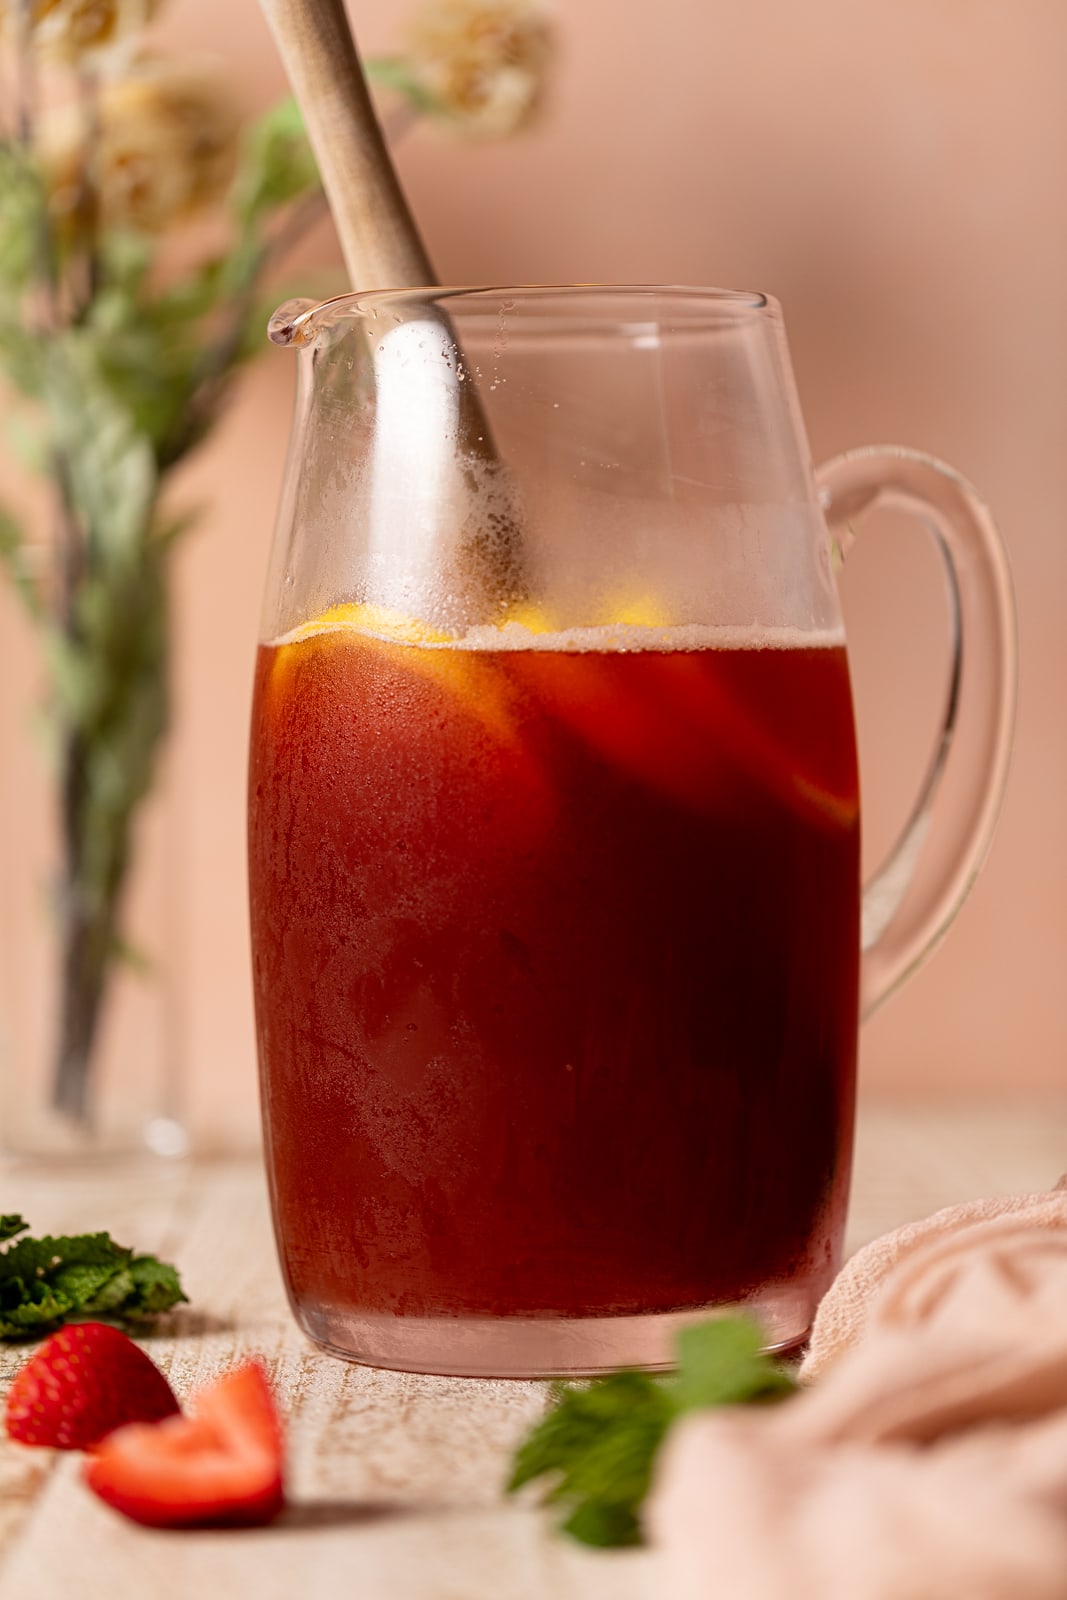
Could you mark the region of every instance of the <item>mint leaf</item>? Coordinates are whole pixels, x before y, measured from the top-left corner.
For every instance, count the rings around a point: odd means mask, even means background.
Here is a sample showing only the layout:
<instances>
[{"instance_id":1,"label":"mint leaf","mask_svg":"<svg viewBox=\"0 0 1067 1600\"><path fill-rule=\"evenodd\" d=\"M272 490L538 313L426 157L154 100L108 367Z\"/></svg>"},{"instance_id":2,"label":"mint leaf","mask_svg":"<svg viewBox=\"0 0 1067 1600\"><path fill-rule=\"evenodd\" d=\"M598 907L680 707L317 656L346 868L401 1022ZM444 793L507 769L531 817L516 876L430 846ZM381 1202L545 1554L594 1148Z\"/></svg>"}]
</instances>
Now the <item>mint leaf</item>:
<instances>
[{"instance_id":1,"label":"mint leaf","mask_svg":"<svg viewBox=\"0 0 1067 1600\"><path fill-rule=\"evenodd\" d=\"M98 1317L114 1320L139 1320L157 1315L186 1299L175 1268L150 1256L135 1256L132 1250L117 1243L105 1232L72 1236L21 1237L0 1252L0 1339L41 1336L66 1321ZM0 1216L0 1240L11 1240L28 1226L20 1216Z\"/></svg>"},{"instance_id":2,"label":"mint leaf","mask_svg":"<svg viewBox=\"0 0 1067 1600\"><path fill-rule=\"evenodd\" d=\"M123 1316L137 1320L154 1316L169 1309L177 1303L187 1298L182 1291L178 1274L174 1267L151 1256L135 1257L127 1270L132 1283L132 1289L123 1307Z\"/></svg>"},{"instance_id":3,"label":"mint leaf","mask_svg":"<svg viewBox=\"0 0 1067 1600\"><path fill-rule=\"evenodd\" d=\"M581 1504L561 1523L561 1529L579 1542L598 1548L622 1548L642 1544L642 1533L638 1518L632 1507L620 1504L586 1501Z\"/></svg>"},{"instance_id":4,"label":"mint leaf","mask_svg":"<svg viewBox=\"0 0 1067 1600\"><path fill-rule=\"evenodd\" d=\"M126 1276L121 1267L117 1272L114 1264L102 1264L71 1262L56 1268L49 1276L50 1285L58 1293L67 1298L72 1309L83 1310L96 1299L108 1285Z\"/></svg>"},{"instance_id":5,"label":"mint leaf","mask_svg":"<svg viewBox=\"0 0 1067 1600\"><path fill-rule=\"evenodd\" d=\"M682 1330L677 1337L678 1369L670 1388L677 1412L722 1405L754 1402L781 1397L793 1392L796 1386L789 1374L762 1352L763 1337L758 1325L750 1319L725 1318L690 1326Z\"/></svg>"},{"instance_id":6,"label":"mint leaf","mask_svg":"<svg viewBox=\"0 0 1067 1600\"><path fill-rule=\"evenodd\" d=\"M14 1338L41 1337L65 1321L73 1308L65 1297L51 1290L46 1283L27 1287L18 1299L7 1305L7 1294L0 1292L0 1339Z\"/></svg>"},{"instance_id":7,"label":"mint leaf","mask_svg":"<svg viewBox=\"0 0 1067 1600\"><path fill-rule=\"evenodd\" d=\"M625 1370L585 1386L557 1384L554 1389L555 1405L518 1450L507 1491L513 1492L526 1483L545 1476L551 1479L543 1497L545 1503L559 1504L569 1511L561 1527L579 1541L604 1547L640 1542L636 1510L646 1495L655 1455L675 1412L666 1385L642 1373Z\"/></svg>"},{"instance_id":8,"label":"mint leaf","mask_svg":"<svg viewBox=\"0 0 1067 1600\"><path fill-rule=\"evenodd\" d=\"M597 1547L617 1547L641 1543L640 1510L650 1484L656 1456L671 1425L683 1413L718 1405L774 1401L792 1393L796 1386L789 1374L761 1351L762 1335L757 1323L745 1318L721 1318L685 1329L677 1338L678 1368L674 1377L658 1378L634 1371L622 1371L583 1385L557 1383L552 1387L553 1406L517 1450L507 1490L512 1493L533 1480L547 1479L542 1502L565 1509L561 1529L579 1541Z\"/></svg>"},{"instance_id":9,"label":"mint leaf","mask_svg":"<svg viewBox=\"0 0 1067 1600\"><path fill-rule=\"evenodd\" d=\"M116 1270L111 1270L97 1285L90 1287L87 1277L86 1282L87 1293L79 1303L79 1312L87 1317L122 1318L123 1308L136 1294L134 1282L128 1267L124 1266Z\"/></svg>"},{"instance_id":10,"label":"mint leaf","mask_svg":"<svg viewBox=\"0 0 1067 1600\"><path fill-rule=\"evenodd\" d=\"M131 1252L116 1245L105 1232L70 1237L62 1236L23 1237L0 1253L0 1294L8 1281L29 1282L44 1277L52 1279L55 1273L68 1264L108 1265L114 1270L129 1259Z\"/></svg>"},{"instance_id":11,"label":"mint leaf","mask_svg":"<svg viewBox=\"0 0 1067 1600\"><path fill-rule=\"evenodd\" d=\"M595 1495L615 1484L622 1472L630 1474L640 1449L635 1440L659 1439L674 1413L663 1384L641 1372L622 1371L584 1386L559 1383L553 1386L554 1406L518 1450L507 1489L513 1491L535 1478L558 1471L562 1478L547 1496L554 1500L564 1499L571 1491Z\"/></svg>"}]
</instances>

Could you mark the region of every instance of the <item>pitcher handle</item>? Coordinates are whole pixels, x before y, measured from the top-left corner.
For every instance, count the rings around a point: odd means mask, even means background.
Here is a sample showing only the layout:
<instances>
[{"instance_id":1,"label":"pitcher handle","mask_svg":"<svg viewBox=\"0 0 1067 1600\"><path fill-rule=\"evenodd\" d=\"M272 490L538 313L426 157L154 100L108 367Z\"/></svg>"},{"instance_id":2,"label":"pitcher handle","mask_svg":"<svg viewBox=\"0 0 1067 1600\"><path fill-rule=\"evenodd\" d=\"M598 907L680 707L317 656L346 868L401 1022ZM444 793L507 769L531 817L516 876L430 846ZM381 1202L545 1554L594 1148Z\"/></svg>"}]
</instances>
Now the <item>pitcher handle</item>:
<instances>
[{"instance_id":1,"label":"pitcher handle","mask_svg":"<svg viewBox=\"0 0 1067 1600\"><path fill-rule=\"evenodd\" d=\"M1016 624L1011 577L1005 548L990 513L972 486L949 466L920 452L897 447L875 447L839 454L815 474L834 552L843 560L855 539L855 525L876 508L910 511L924 521L942 557L948 586L953 656L940 732L920 793L901 835L862 894L860 1013L866 1017L936 949L972 886L989 847L1002 800L1009 764L1016 695Z\"/></svg>"}]
</instances>

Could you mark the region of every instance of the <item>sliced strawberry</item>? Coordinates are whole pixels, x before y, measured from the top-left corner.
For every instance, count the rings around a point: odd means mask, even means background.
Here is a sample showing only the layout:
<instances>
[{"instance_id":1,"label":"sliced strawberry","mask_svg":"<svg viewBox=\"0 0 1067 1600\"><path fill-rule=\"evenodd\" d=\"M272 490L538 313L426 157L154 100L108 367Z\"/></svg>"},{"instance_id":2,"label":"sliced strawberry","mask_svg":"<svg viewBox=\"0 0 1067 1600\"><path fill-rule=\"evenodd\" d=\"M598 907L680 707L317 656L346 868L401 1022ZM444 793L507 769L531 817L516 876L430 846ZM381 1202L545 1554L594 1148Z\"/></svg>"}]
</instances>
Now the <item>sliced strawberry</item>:
<instances>
[{"instance_id":1,"label":"sliced strawberry","mask_svg":"<svg viewBox=\"0 0 1067 1600\"><path fill-rule=\"evenodd\" d=\"M143 1351L119 1329L98 1322L72 1325L50 1336L18 1372L7 1396L5 1419L8 1436L24 1444L70 1449L88 1449L117 1429L131 1423L154 1423L179 1411L179 1405L165 1377Z\"/></svg>"},{"instance_id":2,"label":"sliced strawberry","mask_svg":"<svg viewBox=\"0 0 1067 1600\"><path fill-rule=\"evenodd\" d=\"M284 1502L282 1433L267 1377L259 1363L251 1360L228 1373L195 1396L195 1415L170 1418L154 1426L133 1425L108 1437L86 1464L85 1481L100 1498L136 1522L155 1527L264 1524L276 1517Z\"/></svg>"}]
</instances>

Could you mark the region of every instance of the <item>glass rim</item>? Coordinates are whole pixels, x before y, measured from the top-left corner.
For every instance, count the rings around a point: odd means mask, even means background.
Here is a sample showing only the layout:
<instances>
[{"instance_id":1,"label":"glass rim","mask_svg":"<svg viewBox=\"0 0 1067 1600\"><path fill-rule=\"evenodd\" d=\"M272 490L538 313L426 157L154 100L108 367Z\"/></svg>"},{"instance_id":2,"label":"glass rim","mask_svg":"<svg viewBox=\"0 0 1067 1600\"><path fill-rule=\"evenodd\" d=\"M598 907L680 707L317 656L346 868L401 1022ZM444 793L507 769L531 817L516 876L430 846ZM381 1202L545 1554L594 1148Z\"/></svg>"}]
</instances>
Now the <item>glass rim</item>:
<instances>
[{"instance_id":1,"label":"glass rim","mask_svg":"<svg viewBox=\"0 0 1067 1600\"><path fill-rule=\"evenodd\" d=\"M375 319L383 306L435 305L442 309L484 306L486 311L515 310L506 301L522 302L547 311L554 307L582 308L587 319L608 327L631 322L641 302L653 300L669 301L720 322L739 323L753 316L777 313L777 302L767 293L680 284L630 284L600 283L534 284L432 285L405 288L349 291L318 301L304 299L287 301L271 316L267 335L278 345L309 345L320 331L347 317ZM629 315L592 310L596 302L614 301L629 304Z\"/></svg>"}]
</instances>

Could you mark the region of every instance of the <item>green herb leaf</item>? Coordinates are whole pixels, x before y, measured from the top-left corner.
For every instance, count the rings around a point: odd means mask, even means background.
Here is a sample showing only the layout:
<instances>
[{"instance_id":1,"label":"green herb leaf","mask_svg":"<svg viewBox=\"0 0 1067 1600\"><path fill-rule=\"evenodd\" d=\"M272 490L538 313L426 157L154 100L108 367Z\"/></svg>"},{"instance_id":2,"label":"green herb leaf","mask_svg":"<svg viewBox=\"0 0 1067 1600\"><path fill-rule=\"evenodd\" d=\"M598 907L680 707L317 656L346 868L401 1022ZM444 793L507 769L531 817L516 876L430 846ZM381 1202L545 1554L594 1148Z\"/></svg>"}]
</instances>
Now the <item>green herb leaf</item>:
<instances>
[{"instance_id":1,"label":"green herb leaf","mask_svg":"<svg viewBox=\"0 0 1067 1600\"><path fill-rule=\"evenodd\" d=\"M118 1244L106 1233L65 1236L20 1237L27 1225L20 1216L0 1217L0 1240L17 1240L0 1252L0 1339L40 1336L67 1321L96 1317L112 1320L139 1320L160 1314L186 1299L175 1268L150 1256L135 1256L132 1250Z\"/></svg>"},{"instance_id":2,"label":"green herb leaf","mask_svg":"<svg viewBox=\"0 0 1067 1600\"><path fill-rule=\"evenodd\" d=\"M133 1286L123 1305L122 1314L127 1318L138 1320L155 1316L169 1309L187 1298L182 1291L178 1274L174 1267L151 1256L142 1256L133 1258L127 1270Z\"/></svg>"},{"instance_id":3,"label":"green herb leaf","mask_svg":"<svg viewBox=\"0 0 1067 1600\"><path fill-rule=\"evenodd\" d=\"M13 452L19 461L29 472L41 474L48 470L48 437L40 418L27 408L22 410L14 406L4 421L4 432Z\"/></svg>"},{"instance_id":4,"label":"green herb leaf","mask_svg":"<svg viewBox=\"0 0 1067 1600\"><path fill-rule=\"evenodd\" d=\"M126 1275L121 1267L117 1270L113 1263L102 1263L80 1262L75 1260L65 1262L50 1274L51 1287L58 1294L66 1298L72 1307L84 1308L94 1301L107 1285Z\"/></svg>"},{"instance_id":5,"label":"green herb leaf","mask_svg":"<svg viewBox=\"0 0 1067 1600\"><path fill-rule=\"evenodd\" d=\"M672 1418L673 1410L667 1390L656 1380L640 1372L623 1371L585 1386L556 1384L553 1391L555 1405L518 1450L508 1488L512 1492L533 1479L552 1473L559 1475L545 1497L556 1502L581 1496L597 1499L617 1491L623 1499L631 1495L646 1462Z\"/></svg>"},{"instance_id":6,"label":"green herb leaf","mask_svg":"<svg viewBox=\"0 0 1067 1600\"><path fill-rule=\"evenodd\" d=\"M23 148L13 140L0 140L0 193L4 197L0 209L0 290L7 296L19 295L29 284L36 270L46 204L41 178Z\"/></svg>"},{"instance_id":7,"label":"green herb leaf","mask_svg":"<svg viewBox=\"0 0 1067 1600\"><path fill-rule=\"evenodd\" d=\"M410 63L404 57L376 57L366 59L363 64L366 75L369 81L389 89L406 99L416 112L431 115L448 115L446 108L440 99L429 90L419 78Z\"/></svg>"},{"instance_id":8,"label":"green herb leaf","mask_svg":"<svg viewBox=\"0 0 1067 1600\"><path fill-rule=\"evenodd\" d=\"M22 534L18 522L0 506L0 569L6 569L15 590L33 621L41 622L43 615L43 607L40 591L26 558Z\"/></svg>"},{"instance_id":9,"label":"green herb leaf","mask_svg":"<svg viewBox=\"0 0 1067 1600\"><path fill-rule=\"evenodd\" d=\"M783 1397L795 1391L795 1382L785 1370L762 1352L763 1336L757 1324L750 1319L725 1318L690 1326L682 1330L677 1337L678 1371L671 1384L672 1399L678 1412L731 1404L748 1403Z\"/></svg>"},{"instance_id":10,"label":"green herb leaf","mask_svg":"<svg viewBox=\"0 0 1067 1600\"><path fill-rule=\"evenodd\" d=\"M251 125L245 139L241 164L233 191L234 209L241 226L247 229L266 215L320 187L320 177L296 100L287 96Z\"/></svg>"},{"instance_id":11,"label":"green herb leaf","mask_svg":"<svg viewBox=\"0 0 1067 1600\"><path fill-rule=\"evenodd\" d=\"M638 1518L632 1506L584 1500L561 1524L561 1529L579 1542L598 1548L621 1548L642 1544L642 1533Z\"/></svg>"},{"instance_id":12,"label":"green herb leaf","mask_svg":"<svg viewBox=\"0 0 1067 1600\"><path fill-rule=\"evenodd\" d=\"M66 464L74 506L86 523L90 565L96 560L112 568L124 568L136 558L158 488L151 444L122 398L116 394L105 367L106 341L101 335L86 329L71 329L63 336L55 336L42 350L46 399L54 423L56 443Z\"/></svg>"},{"instance_id":13,"label":"green herb leaf","mask_svg":"<svg viewBox=\"0 0 1067 1600\"><path fill-rule=\"evenodd\" d=\"M623 1546L641 1542L640 1509L649 1487L657 1453L672 1423L683 1413L718 1405L768 1401L786 1397L797 1387L787 1373L762 1352L760 1328L748 1318L723 1318L690 1327L678 1336L678 1372L671 1378L656 1378L639 1372L623 1371L584 1385L557 1383L552 1387L553 1406L516 1452L508 1493L542 1477L548 1479L542 1502L565 1508L562 1530L581 1542L598 1547Z\"/></svg>"}]
</instances>

